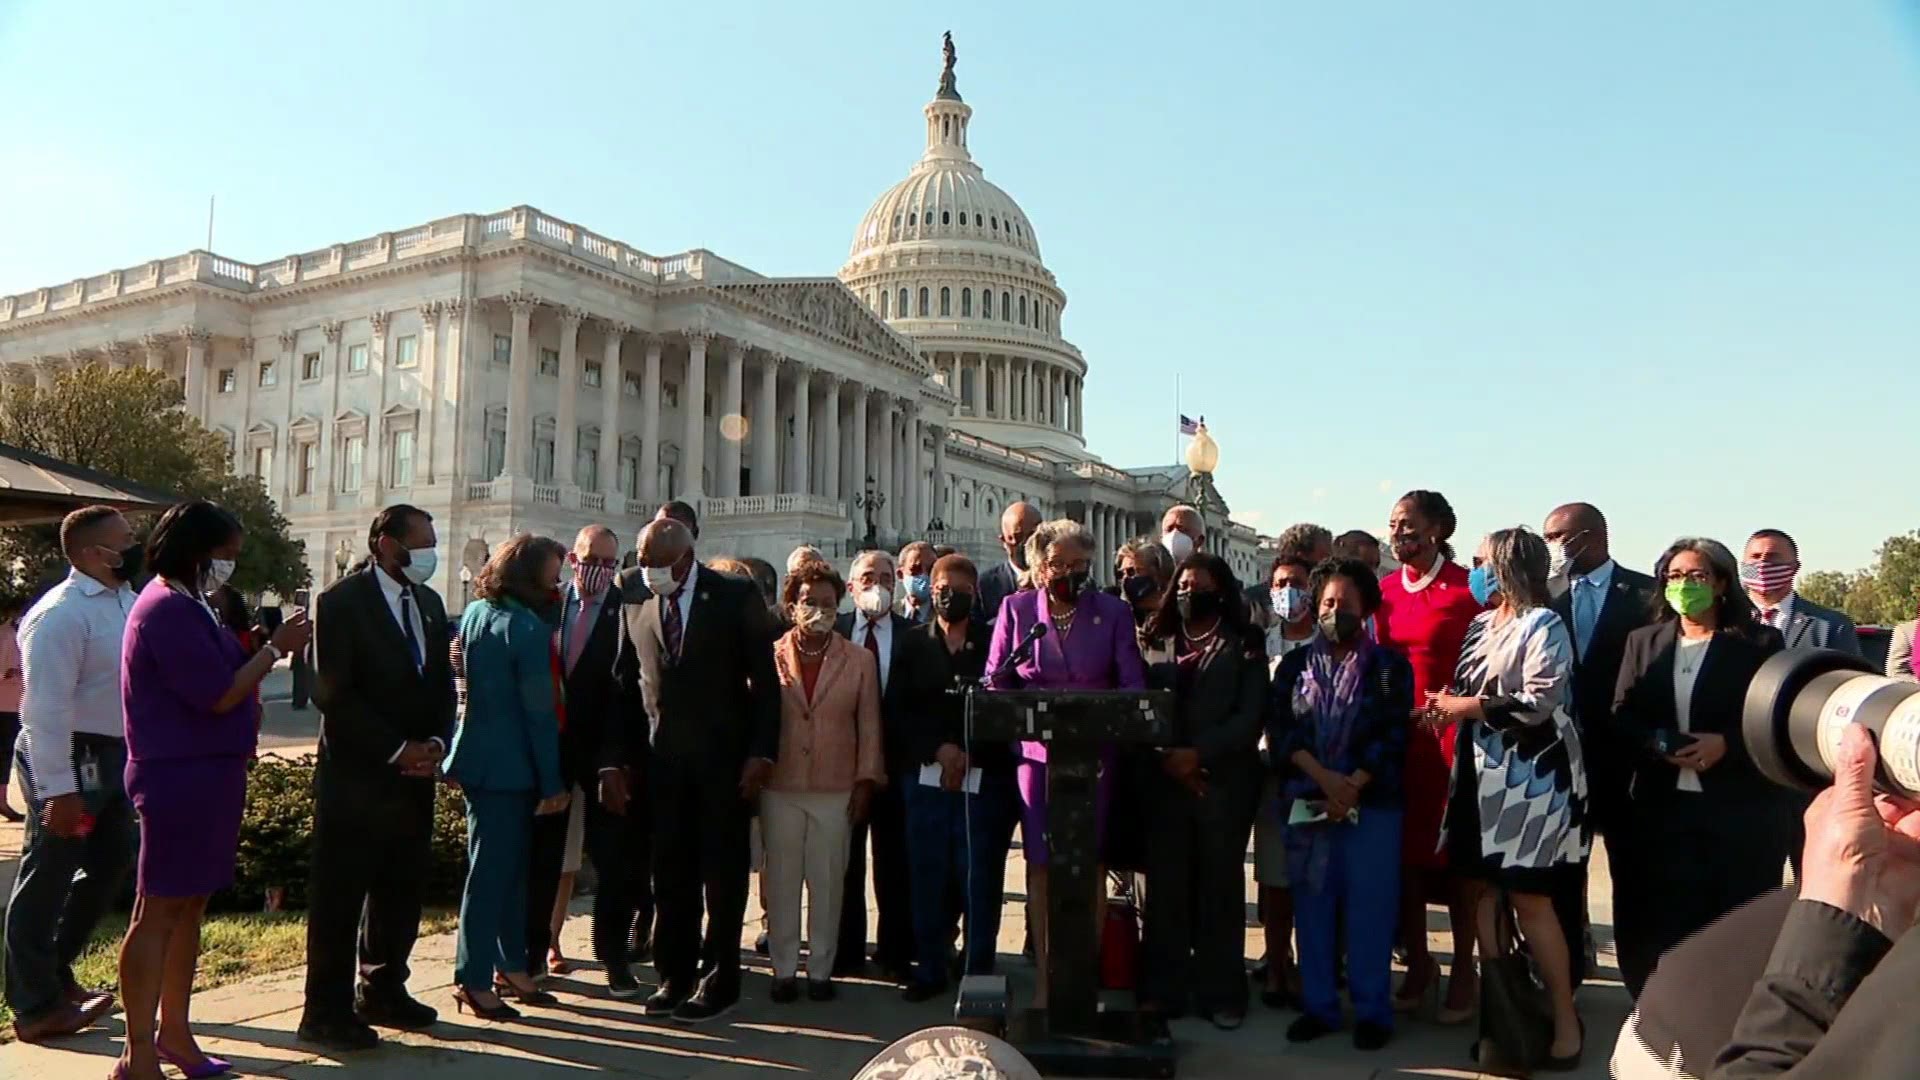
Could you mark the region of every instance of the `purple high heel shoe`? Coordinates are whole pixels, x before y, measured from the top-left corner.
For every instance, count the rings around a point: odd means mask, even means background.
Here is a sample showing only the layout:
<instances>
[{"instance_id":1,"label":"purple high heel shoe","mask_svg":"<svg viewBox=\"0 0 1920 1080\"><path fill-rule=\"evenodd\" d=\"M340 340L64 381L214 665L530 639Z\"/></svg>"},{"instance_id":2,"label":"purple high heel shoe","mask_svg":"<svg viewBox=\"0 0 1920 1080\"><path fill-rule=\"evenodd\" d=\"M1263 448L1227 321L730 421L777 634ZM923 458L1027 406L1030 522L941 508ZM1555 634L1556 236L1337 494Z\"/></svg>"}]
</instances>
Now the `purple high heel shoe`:
<instances>
[{"instance_id":1,"label":"purple high heel shoe","mask_svg":"<svg viewBox=\"0 0 1920 1080\"><path fill-rule=\"evenodd\" d=\"M204 1062L198 1066L190 1066L182 1059L176 1056L160 1045L156 1038L155 1050L158 1057L164 1062L181 1070L187 1080L208 1080L231 1073L233 1069L231 1063L224 1059L211 1055L204 1055Z\"/></svg>"}]
</instances>

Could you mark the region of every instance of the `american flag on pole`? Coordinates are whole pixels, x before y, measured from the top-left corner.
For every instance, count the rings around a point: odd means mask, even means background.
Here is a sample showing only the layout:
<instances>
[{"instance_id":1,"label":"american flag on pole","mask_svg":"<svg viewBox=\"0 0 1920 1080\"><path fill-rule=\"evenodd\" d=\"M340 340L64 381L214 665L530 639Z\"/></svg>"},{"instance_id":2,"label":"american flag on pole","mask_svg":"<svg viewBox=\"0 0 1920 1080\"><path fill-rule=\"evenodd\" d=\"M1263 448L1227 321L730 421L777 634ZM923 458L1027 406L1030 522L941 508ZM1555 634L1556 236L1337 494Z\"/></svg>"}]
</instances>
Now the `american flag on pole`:
<instances>
[{"instance_id":1,"label":"american flag on pole","mask_svg":"<svg viewBox=\"0 0 1920 1080\"><path fill-rule=\"evenodd\" d=\"M1181 435L1190 436L1197 435L1200 423L1182 413L1179 417L1179 430Z\"/></svg>"}]
</instances>

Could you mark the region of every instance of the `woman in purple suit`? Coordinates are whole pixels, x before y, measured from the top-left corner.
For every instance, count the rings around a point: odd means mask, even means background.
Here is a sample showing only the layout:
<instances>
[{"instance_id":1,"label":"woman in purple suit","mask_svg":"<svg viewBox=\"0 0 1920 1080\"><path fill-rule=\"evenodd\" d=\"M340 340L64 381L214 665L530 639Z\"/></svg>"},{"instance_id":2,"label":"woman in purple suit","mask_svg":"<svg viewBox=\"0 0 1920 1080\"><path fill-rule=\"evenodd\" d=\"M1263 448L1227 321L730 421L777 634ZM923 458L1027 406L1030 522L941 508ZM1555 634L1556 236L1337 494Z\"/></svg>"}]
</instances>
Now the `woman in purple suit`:
<instances>
[{"instance_id":1,"label":"woman in purple suit","mask_svg":"<svg viewBox=\"0 0 1920 1080\"><path fill-rule=\"evenodd\" d=\"M258 685L280 656L303 649L311 633L305 616L297 613L278 628L267 646L250 656L216 616L208 599L231 575L242 544L242 527L231 514L210 502L198 501L173 506L157 523L147 543L147 567L155 574L129 612L122 648L122 698L128 756L124 781L140 820L137 898L118 964L126 1024L125 1050L113 1073L114 1080L159 1079L163 1060L195 1080L229 1072L229 1064L198 1049L187 1020L199 945L200 922L209 896L232 883L249 766L255 751L259 718Z\"/></svg>"},{"instance_id":2,"label":"woman in purple suit","mask_svg":"<svg viewBox=\"0 0 1920 1080\"><path fill-rule=\"evenodd\" d=\"M1084 525L1064 519L1042 523L1027 541L1026 555L1035 588L1010 595L1000 605L987 662L987 689L1080 690L1145 689L1144 667L1128 602L1091 587L1090 566L1095 540ZM1039 977L1034 1006L1045 1007L1047 998L1047 748L1042 742L1019 743L1018 780L1024 809L1022 819L1023 852L1028 868L1028 914ZM1111 760L1105 762L1098 792L1097 822L1105 822ZM1036 625L1045 622L1048 628L1009 669L1007 664Z\"/></svg>"}]
</instances>

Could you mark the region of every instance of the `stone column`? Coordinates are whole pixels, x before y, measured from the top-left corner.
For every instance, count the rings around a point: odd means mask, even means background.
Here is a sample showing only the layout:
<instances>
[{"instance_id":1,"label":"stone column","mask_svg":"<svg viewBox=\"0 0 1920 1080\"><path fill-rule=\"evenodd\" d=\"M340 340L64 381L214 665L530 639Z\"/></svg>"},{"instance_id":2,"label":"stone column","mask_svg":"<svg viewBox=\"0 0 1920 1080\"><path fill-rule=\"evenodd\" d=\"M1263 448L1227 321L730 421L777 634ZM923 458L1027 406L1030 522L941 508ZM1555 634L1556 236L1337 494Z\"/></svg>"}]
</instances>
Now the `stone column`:
<instances>
[{"instance_id":1,"label":"stone column","mask_svg":"<svg viewBox=\"0 0 1920 1080\"><path fill-rule=\"evenodd\" d=\"M642 407L641 428L641 450L638 468L638 490L642 499L649 504L660 501L659 475L661 416L660 412L662 340L658 335L647 335L641 386Z\"/></svg>"},{"instance_id":2,"label":"stone column","mask_svg":"<svg viewBox=\"0 0 1920 1080\"><path fill-rule=\"evenodd\" d=\"M809 365L793 360L794 375L792 444L789 451L789 473L786 485L787 492L798 494L809 494L810 466L811 424L810 420L811 370Z\"/></svg>"},{"instance_id":3,"label":"stone column","mask_svg":"<svg viewBox=\"0 0 1920 1080\"><path fill-rule=\"evenodd\" d=\"M602 382L601 388L602 405L596 481L606 497L607 511L616 513L624 508L624 493L620 485L619 441L620 437L620 407L624 391L622 352L629 325L619 322L602 322L603 339Z\"/></svg>"},{"instance_id":4,"label":"stone column","mask_svg":"<svg viewBox=\"0 0 1920 1080\"><path fill-rule=\"evenodd\" d=\"M867 489L866 477L875 471L869 459L869 418L868 405L869 387L855 382L851 400L852 412L851 421L852 449L850 459L851 490L847 494L850 503L854 496L864 496ZM855 507L854 512L856 537L864 534L864 512Z\"/></svg>"},{"instance_id":5,"label":"stone column","mask_svg":"<svg viewBox=\"0 0 1920 1080\"><path fill-rule=\"evenodd\" d=\"M689 353L681 400L684 424L680 452L681 472L678 497L697 507L704 490L703 477L705 454L705 396L707 349L713 334L705 330L687 331Z\"/></svg>"},{"instance_id":6,"label":"stone column","mask_svg":"<svg viewBox=\"0 0 1920 1080\"><path fill-rule=\"evenodd\" d=\"M877 522L882 530L896 529L895 521L900 512L898 487L896 480L897 450L897 432L894 399L891 394L884 394L881 399L879 413L881 433L878 457L880 465L878 489L887 495Z\"/></svg>"},{"instance_id":7,"label":"stone column","mask_svg":"<svg viewBox=\"0 0 1920 1080\"><path fill-rule=\"evenodd\" d=\"M836 502L842 499L841 483L845 465L841 439L840 416L841 403L840 390L845 378L835 373L823 373L824 388L822 404L824 427L821 495Z\"/></svg>"},{"instance_id":8,"label":"stone column","mask_svg":"<svg viewBox=\"0 0 1920 1080\"><path fill-rule=\"evenodd\" d=\"M909 440L907 458L911 498L912 516L907 524L916 536L924 529L930 516L927 512L927 493L922 473L923 429L916 402L910 402L906 429Z\"/></svg>"},{"instance_id":9,"label":"stone column","mask_svg":"<svg viewBox=\"0 0 1920 1080\"><path fill-rule=\"evenodd\" d=\"M206 387L208 357L211 341L210 332L189 328L183 331L187 344L187 350L184 383L184 400L187 414L204 421L206 414Z\"/></svg>"},{"instance_id":10,"label":"stone column","mask_svg":"<svg viewBox=\"0 0 1920 1080\"><path fill-rule=\"evenodd\" d=\"M742 421L744 364L747 349L744 344L736 341L729 344L721 400L716 411L719 425L717 494L724 498L740 497L741 441L747 435Z\"/></svg>"},{"instance_id":11,"label":"stone column","mask_svg":"<svg viewBox=\"0 0 1920 1080\"><path fill-rule=\"evenodd\" d=\"M930 503L931 507L929 518L939 518L950 528L958 527L955 522L947 520L945 516L949 509L945 500L946 485L945 472L945 450L947 431L945 427L936 426L929 428L933 443Z\"/></svg>"},{"instance_id":12,"label":"stone column","mask_svg":"<svg viewBox=\"0 0 1920 1080\"><path fill-rule=\"evenodd\" d=\"M561 311L559 390L555 421L554 464L554 482L562 486L576 486L576 473L578 426L578 392L580 381L580 361L578 355L578 331L585 317L582 311L568 307Z\"/></svg>"},{"instance_id":13,"label":"stone column","mask_svg":"<svg viewBox=\"0 0 1920 1080\"><path fill-rule=\"evenodd\" d=\"M758 496L777 494L781 486L778 474L778 379L782 358L778 353L763 354L759 370L759 379L750 435L753 449L751 484L751 494Z\"/></svg>"},{"instance_id":14,"label":"stone column","mask_svg":"<svg viewBox=\"0 0 1920 1080\"><path fill-rule=\"evenodd\" d=\"M164 338L149 333L142 339L145 352L145 370L164 374L167 364L167 343ZM283 345L287 355L292 356L291 340L283 334Z\"/></svg>"},{"instance_id":15,"label":"stone column","mask_svg":"<svg viewBox=\"0 0 1920 1080\"><path fill-rule=\"evenodd\" d=\"M126 370L132 366L133 350L131 346L123 342L112 342L104 350L107 357L108 367L114 371Z\"/></svg>"},{"instance_id":16,"label":"stone column","mask_svg":"<svg viewBox=\"0 0 1920 1080\"><path fill-rule=\"evenodd\" d=\"M1063 370L1053 369L1050 374L1050 382L1051 404L1049 418L1051 425L1063 430L1067 427L1065 413L1065 374Z\"/></svg>"},{"instance_id":17,"label":"stone column","mask_svg":"<svg viewBox=\"0 0 1920 1080\"><path fill-rule=\"evenodd\" d=\"M434 462L434 449L440 397L436 379L440 368L437 351L439 336L438 328L443 306L439 301L419 304L421 330L419 342L419 365L420 401L415 472L415 486L430 485L437 481ZM282 379L294 378L286 369L289 365L282 362ZM283 355L288 350L283 346Z\"/></svg>"},{"instance_id":18,"label":"stone column","mask_svg":"<svg viewBox=\"0 0 1920 1080\"><path fill-rule=\"evenodd\" d=\"M468 315L477 313L466 299L457 296L443 304L447 328L443 372L438 381L441 388L433 392L436 413L443 402L462 400L467 391L465 381L467 374L476 368L468 362L465 350L470 340L481 335L467 333ZM436 471L435 476L444 475L449 481L457 481L462 475L477 476L480 470L469 465L463 469L460 455L464 451L470 463L475 451L484 454L483 428L475 425L485 425L485 411L481 408L471 408L472 419L465 422L465 432L458 410L450 407L448 411L449 429L448 449L444 455L447 464L444 474ZM491 335L487 334L487 347L491 349Z\"/></svg>"},{"instance_id":19,"label":"stone column","mask_svg":"<svg viewBox=\"0 0 1920 1080\"><path fill-rule=\"evenodd\" d=\"M502 475L509 477L525 477L530 475L531 418L530 402L533 371L537 363L531 344L531 319L536 303L530 296L515 293L505 300L512 314L510 369L510 383L506 421L505 452Z\"/></svg>"}]
</instances>

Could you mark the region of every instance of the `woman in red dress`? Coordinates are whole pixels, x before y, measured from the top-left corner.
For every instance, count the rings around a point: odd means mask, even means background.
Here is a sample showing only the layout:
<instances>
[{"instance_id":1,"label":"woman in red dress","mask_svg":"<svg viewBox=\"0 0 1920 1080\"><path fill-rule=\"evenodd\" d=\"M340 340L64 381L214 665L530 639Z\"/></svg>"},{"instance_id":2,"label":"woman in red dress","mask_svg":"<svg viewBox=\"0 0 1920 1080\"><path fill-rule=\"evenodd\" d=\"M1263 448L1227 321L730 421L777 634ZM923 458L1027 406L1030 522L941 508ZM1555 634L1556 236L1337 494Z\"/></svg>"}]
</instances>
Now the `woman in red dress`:
<instances>
[{"instance_id":1,"label":"woman in red dress","mask_svg":"<svg viewBox=\"0 0 1920 1080\"><path fill-rule=\"evenodd\" d=\"M1471 1016L1478 997L1472 912L1446 871L1447 861L1439 846L1454 755L1454 725L1434 726L1412 718L1405 764L1401 936L1407 952L1408 973L1394 1004L1398 1011L1418 1010L1441 973L1427 945L1426 908L1429 899L1443 900L1448 906L1454 943L1452 976L1439 1018L1443 1023L1462 1023ZM1446 692L1453 679L1463 640L1473 618L1483 609L1468 590L1468 571L1453 561L1454 551L1448 542L1458 525L1453 509L1440 493L1416 489L1394 504L1389 521L1389 541L1401 568L1382 581L1382 602L1375 621L1378 641L1405 652L1413 671L1416 704L1425 702L1428 691Z\"/></svg>"}]
</instances>

